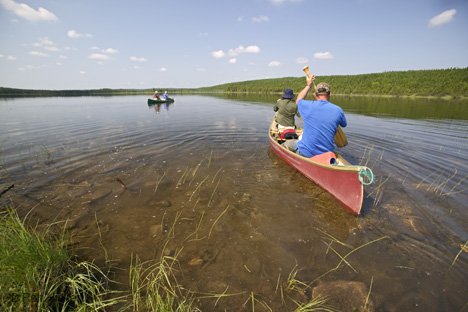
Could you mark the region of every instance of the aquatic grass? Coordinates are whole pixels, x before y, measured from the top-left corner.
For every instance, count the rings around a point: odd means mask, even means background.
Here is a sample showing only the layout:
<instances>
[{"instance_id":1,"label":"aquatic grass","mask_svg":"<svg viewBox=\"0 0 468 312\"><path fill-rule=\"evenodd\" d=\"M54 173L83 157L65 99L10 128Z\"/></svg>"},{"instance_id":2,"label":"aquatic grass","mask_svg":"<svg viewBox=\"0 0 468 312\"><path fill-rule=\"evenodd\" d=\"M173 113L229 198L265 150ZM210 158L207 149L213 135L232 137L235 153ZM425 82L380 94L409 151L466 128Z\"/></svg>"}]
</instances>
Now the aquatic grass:
<instances>
[{"instance_id":1,"label":"aquatic grass","mask_svg":"<svg viewBox=\"0 0 468 312\"><path fill-rule=\"evenodd\" d=\"M467 176L462 177L452 186L450 190L446 191L445 190L450 182L454 180L458 173L458 170L455 168L453 173L447 176L445 176L444 172L439 171L435 171L430 174L424 178L416 185L416 190L424 186L425 190L433 193L436 195L444 196L448 196L462 192L464 190L454 190L458 187L466 180ZM432 181L428 186L429 180L433 175L437 175Z\"/></svg>"},{"instance_id":2,"label":"aquatic grass","mask_svg":"<svg viewBox=\"0 0 468 312\"><path fill-rule=\"evenodd\" d=\"M166 312L170 312L174 311L181 312L201 311L194 305L194 298L180 285L179 285L175 276L175 268L178 264L177 257L162 256L160 260L154 263L148 262L142 263L138 257L132 258L132 261L129 273L130 284L131 288L131 309L135 312L143 311Z\"/></svg>"},{"instance_id":3,"label":"aquatic grass","mask_svg":"<svg viewBox=\"0 0 468 312\"><path fill-rule=\"evenodd\" d=\"M298 271L297 264L296 264L291 271L288 276L286 283L286 290L291 291L297 291L302 292L310 286L296 278L297 276Z\"/></svg>"},{"instance_id":4,"label":"aquatic grass","mask_svg":"<svg viewBox=\"0 0 468 312\"><path fill-rule=\"evenodd\" d=\"M163 179L166 175L166 172L163 172L163 175L161 176L156 184L153 192L156 193L157 189L158 191L159 186Z\"/></svg>"},{"instance_id":5,"label":"aquatic grass","mask_svg":"<svg viewBox=\"0 0 468 312\"><path fill-rule=\"evenodd\" d=\"M218 188L219 184L221 180L221 176L218 180L217 184L216 184L215 188L214 188L209 200L207 207L211 207L211 205L214 195Z\"/></svg>"},{"instance_id":6,"label":"aquatic grass","mask_svg":"<svg viewBox=\"0 0 468 312\"><path fill-rule=\"evenodd\" d=\"M363 154L359 162L361 164L364 166L368 166L368 165L370 161L372 153L373 154L375 147L375 145L374 144L370 144L365 147Z\"/></svg>"},{"instance_id":7,"label":"aquatic grass","mask_svg":"<svg viewBox=\"0 0 468 312\"><path fill-rule=\"evenodd\" d=\"M192 198L196 192L200 189L204 182L208 179L209 175L207 175L198 185L192 193L188 201L190 202L192 199Z\"/></svg>"},{"instance_id":8,"label":"aquatic grass","mask_svg":"<svg viewBox=\"0 0 468 312\"><path fill-rule=\"evenodd\" d=\"M102 241L102 233L97 216L96 211L95 214L95 220L98 231L98 237L99 243L104 253L105 260L106 264L108 264L112 261L109 258L107 249L105 247Z\"/></svg>"},{"instance_id":9,"label":"aquatic grass","mask_svg":"<svg viewBox=\"0 0 468 312\"><path fill-rule=\"evenodd\" d=\"M281 272L278 276L277 283L275 289L275 294L277 294L279 288L280 291L281 301L284 306L285 302L284 296L283 287L281 287L282 282L281 279Z\"/></svg>"},{"instance_id":10,"label":"aquatic grass","mask_svg":"<svg viewBox=\"0 0 468 312\"><path fill-rule=\"evenodd\" d=\"M176 188L177 188L182 185L183 185L185 180L184 180L189 170L188 166L184 171L184 172L181 176L176 184Z\"/></svg>"},{"instance_id":11,"label":"aquatic grass","mask_svg":"<svg viewBox=\"0 0 468 312\"><path fill-rule=\"evenodd\" d=\"M373 278L374 280L373 275L371 278L368 294L367 294L365 302L363 308L364 311L368 311L368 305L370 301L369 300L372 289L373 283Z\"/></svg>"},{"instance_id":12,"label":"aquatic grass","mask_svg":"<svg viewBox=\"0 0 468 312\"><path fill-rule=\"evenodd\" d=\"M211 236L212 231L214 227L219 220L226 212L229 209L230 205L229 203L226 208L224 210L216 219L213 223L208 234L208 238L212 237Z\"/></svg>"},{"instance_id":13,"label":"aquatic grass","mask_svg":"<svg viewBox=\"0 0 468 312\"><path fill-rule=\"evenodd\" d=\"M339 311L331 306L327 305L327 299L323 297L317 297L304 304L299 303L295 301L294 301L297 306L297 308L293 311L296 312L339 312Z\"/></svg>"},{"instance_id":14,"label":"aquatic grass","mask_svg":"<svg viewBox=\"0 0 468 312\"><path fill-rule=\"evenodd\" d=\"M378 204L381 200L383 196L383 192L385 183L389 180L389 178L388 176L385 180L379 179L378 178L378 182L374 189L371 193L369 193L368 197L371 197L375 192L375 196L373 202L373 207L377 207Z\"/></svg>"},{"instance_id":15,"label":"aquatic grass","mask_svg":"<svg viewBox=\"0 0 468 312\"><path fill-rule=\"evenodd\" d=\"M451 264L451 267L453 267L457 260L463 251L464 252L468 252L468 240L462 245L460 245L460 249L456 256L454 258Z\"/></svg>"},{"instance_id":16,"label":"aquatic grass","mask_svg":"<svg viewBox=\"0 0 468 312\"><path fill-rule=\"evenodd\" d=\"M107 287L109 280L99 268L92 263L83 261L77 262L73 259L67 247L69 243L64 230L57 234L53 230L51 224L40 231L36 228L28 228L13 209L7 209L0 213L0 309L7 311L31 310L36 311L99 311L122 302L122 297L118 297L116 291L110 291Z\"/></svg>"},{"instance_id":17,"label":"aquatic grass","mask_svg":"<svg viewBox=\"0 0 468 312\"><path fill-rule=\"evenodd\" d=\"M273 312L273 311L269 305L265 302L262 300L258 299L255 297L253 292L251 292L249 296L242 306L246 307L249 301L251 303L252 311L253 312L255 311L255 303L259 303L262 306L267 310L271 312Z\"/></svg>"},{"instance_id":18,"label":"aquatic grass","mask_svg":"<svg viewBox=\"0 0 468 312\"><path fill-rule=\"evenodd\" d=\"M200 238L199 238L198 234L205 214L205 211L203 210L199 221L196 226L195 230L191 234L187 236L185 240L191 242L189 241L194 241L203 239L206 237L204 236ZM196 238L190 239L194 234Z\"/></svg>"},{"instance_id":19,"label":"aquatic grass","mask_svg":"<svg viewBox=\"0 0 468 312\"><path fill-rule=\"evenodd\" d=\"M211 163L213 154L213 150L211 150L207 166L207 168L210 168Z\"/></svg>"},{"instance_id":20,"label":"aquatic grass","mask_svg":"<svg viewBox=\"0 0 468 312\"><path fill-rule=\"evenodd\" d=\"M363 244L355 248L343 255L339 254L334 248L333 251L339 256L340 260L335 267L331 269L314 279L310 284L312 284L316 281L333 272L339 269L343 263L347 264L349 266L355 271L356 271L350 264L347 260L347 258L356 252L363 248L380 241L384 239L388 239L390 237L386 236L381 237L373 240ZM329 243L325 245L329 246Z\"/></svg>"},{"instance_id":21,"label":"aquatic grass","mask_svg":"<svg viewBox=\"0 0 468 312\"><path fill-rule=\"evenodd\" d=\"M221 293L198 293L197 298L198 299L216 299L215 303L213 308L215 308L220 300L223 298L224 298L241 295L245 294L245 292L232 293L228 293L229 286L226 286L226 289Z\"/></svg>"}]
</instances>

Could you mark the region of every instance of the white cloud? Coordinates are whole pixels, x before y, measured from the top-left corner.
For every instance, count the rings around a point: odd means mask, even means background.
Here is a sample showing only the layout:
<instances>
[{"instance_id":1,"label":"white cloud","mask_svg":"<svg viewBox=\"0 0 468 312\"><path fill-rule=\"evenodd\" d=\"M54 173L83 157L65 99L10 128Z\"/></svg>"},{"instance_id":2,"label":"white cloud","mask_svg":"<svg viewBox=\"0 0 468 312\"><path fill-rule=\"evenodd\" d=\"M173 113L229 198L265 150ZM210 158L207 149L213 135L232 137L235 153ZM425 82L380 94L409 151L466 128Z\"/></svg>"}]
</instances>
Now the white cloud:
<instances>
[{"instance_id":1,"label":"white cloud","mask_svg":"<svg viewBox=\"0 0 468 312\"><path fill-rule=\"evenodd\" d=\"M37 47L50 46L55 46L55 43L46 37L40 37L37 42L33 44L33 45Z\"/></svg>"},{"instance_id":2,"label":"white cloud","mask_svg":"<svg viewBox=\"0 0 468 312\"><path fill-rule=\"evenodd\" d=\"M35 70L40 69L44 67L44 65L37 66L33 65L27 65L24 67L19 67L18 70L22 71L31 70Z\"/></svg>"},{"instance_id":3,"label":"white cloud","mask_svg":"<svg viewBox=\"0 0 468 312\"><path fill-rule=\"evenodd\" d=\"M62 66L63 64L59 62L56 62L57 67L58 66Z\"/></svg>"},{"instance_id":4,"label":"white cloud","mask_svg":"<svg viewBox=\"0 0 468 312\"><path fill-rule=\"evenodd\" d=\"M64 55L59 55L59 58L63 59L67 59L68 57Z\"/></svg>"},{"instance_id":5,"label":"white cloud","mask_svg":"<svg viewBox=\"0 0 468 312\"><path fill-rule=\"evenodd\" d=\"M102 61L107 60L111 59L110 58L108 55L99 53L93 53L88 56L89 60L90 59Z\"/></svg>"},{"instance_id":6,"label":"white cloud","mask_svg":"<svg viewBox=\"0 0 468 312\"><path fill-rule=\"evenodd\" d=\"M315 53L314 54L314 58L317 59L332 59L335 57L329 52L317 52Z\"/></svg>"},{"instance_id":7,"label":"white cloud","mask_svg":"<svg viewBox=\"0 0 468 312\"><path fill-rule=\"evenodd\" d=\"M429 24L428 22L428 27L431 27L429 28L440 26L447 23L451 22L454 18L456 14L456 10L454 9L450 9L452 10L447 10L430 19Z\"/></svg>"},{"instance_id":8,"label":"white cloud","mask_svg":"<svg viewBox=\"0 0 468 312\"><path fill-rule=\"evenodd\" d=\"M196 67L195 71L196 70L198 72L206 72L206 69L202 67Z\"/></svg>"},{"instance_id":9,"label":"white cloud","mask_svg":"<svg viewBox=\"0 0 468 312\"><path fill-rule=\"evenodd\" d=\"M101 51L104 53L109 54L114 54L118 52L118 50L112 48L108 48Z\"/></svg>"},{"instance_id":10,"label":"white cloud","mask_svg":"<svg viewBox=\"0 0 468 312\"><path fill-rule=\"evenodd\" d=\"M211 54L214 58L219 59L224 57L225 55L224 51L222 50L219 50L211 52Z\"/></svg>"},{"instance_id":11,"label":"white cloud","mask_svg":"<svg viewBox=\"0 0 468 312\"><path fill-rule=\"evenodd\" d=\"M237 61L237 59L235 58L231 58L231 60L230 58L228 62L231 64L235 64Z\"/></svg>"},{"instance_id":12,"label":"white cloud","mask_svg":"<svg viewBox=\"0 0 468 312\"><path fill-rule=\"evenodd\" d=\"M264 16L263 15L256 17L252 17L252 22L259 23L263 22L267 22L269 21L269 17L268 16Z\"/></svg>"},{"instance_id":13,"label":"white cloud","mask_svg":"<svg viewBox=\"0 0 468 312\"><path fill-rule=\"evenodd\" d=\"M33 43L34 48L35 47L42 48L47 51L51 52L55 52L59 51L54 42L52 41L47 37L40 37L37 42Z\"/></svg>"},{"instance_id":14,"label":"white cloud","mask_svg":"<svg viewBox=\"0 0 468 312\"><path fill-rule=\"evenodd\" d=\"M243 16L239 16L237 19L238 22L243 22L244 18Z\"/></svg>"},{"instance_id":15,"label":"white cloud","mask_svg":"<svg viewBox=\"0 0 468 312\"><path fill-rule=\"evenodd\" d=\"M167 68L163 67L161 67L160 70L162 72L166 72L167 70Z\"/></svg>"},{"instance_id":16,"label":"white cloud","mask_svg":"<svg viewBox=\"0 0 468 312\"><path fill-rule=\"evenodd\" d=\"M89 38L93 36L90 34L84 34L80 33L75 30L70 30L67 32L67 36L70 38L74 38L72 39L85 37Z\"/></svg>"},{"instance_id":17,"label":"white cloud","mask_svg":"<svg viewBox=\"0 0 468 312\"><path fill-rule=\"evenodd\" d=\"M269 0L272 4L277 5L281 5L287 3L298 3L303 1L301 0Z\"/></svg>"},{"instance_id":18,"label":"white cloud","mask_svg":"<svg viewBox=\"0 0 468 312\"><path fill-rule=\"evenodd\" d=\"M231 56L236 56L243 53L258 53L260 52L260 48L258 46L254 45L250 45L246 47L239 45L237 48L228 50L228 54Z\"/></svg>"},{"instance_id":19,"label":"white cloud","mask_svg":"<svg viewBox=\"0 0 468 312\"><path fill-rule=\"evenodd\" d=\"M17 58L14 56L8 55L8 56L0 54L0 58L4 58L9 61L15 61Z\"/></svg>"},{"instance_id":20,"label":"white cloud","mask_svg":"<svg viewBox=\"0 0 468 312\"><path fill-rule=\"evenodd\" d=\"M24 3L18 3L12 0L0 0L0 2L6 10L10 11L16 15L27 20L35 22L38 21L56 21L58 20L57 16L53 13L41 7L40 6L37 10Z\"/></svg>"},{"instance_id":21,"label":"white cloud","mask_svg":"<svg viewBox=\"0 0 468 312\"><path fill-rule=\"evenodd\" d=\"M86 71L80 70L79 73L83 75L86 74Z\"/></svg>"},{"instance_id":22,"label":"white cloud","mask_svg":"<svg viewBox=\"0 0 468 312\"><path fill-rule=\"evenodd\" d=\"M142 57L131 56L129 59L132 61L139 62L146 62L147 60L146 58Z\"/></svg>"},{"instance_id":23,"label":"white cloud","mask_svg":"<svg viewBox=\"0 0 468 312\"><path fill-rule=\"evenodd\" d=\"M307 58L303 57L299 57L296 59L296 63L300 64L304 64L309 62L309 60Z\"/></svg>"},{"instance_id":24,"label":"white cloud","mask_svg":"<svg viewBox=\"0 0 468 312\"><path fill-rule=\"evenodd\" d=\"M47 57L48 55L48 54L38 51L30 51L29 54L34 56Z\"/></svg>"},{"instance_id":25,"label":"white cloud","mask_svg":"<svg viewBox=\"0 0 468 312\"><path fill-rule=\"evenodd\" d=\"M233 49L229 49L227 53L222 50L219 50L211 52L211 54L214 58L218 59L226 57L227 55L233 59L240 54L247 53L251 53L255 54L260 52L260 48L258 46L254 45L250 45L245 47L241 45L237 46L239 47Z\"/></svg>"},{"instance_id":26,"label":"white cloud","mask_svg":"<svg viewBox=\"0 0 468 312\"><path fill-rule=\"evenodd\" d=\"M272 61L267 65L270 67L277 67L281 65L282 64L278 61Z\"/></svg>"},{"instance_id":27,"label":"white cloud","mask_svg":"<svg viewBox=\"0 0 468 312\"><path fill-rule=\"evenodd\" d=\"M44 49L51 52L56 52L60 50L55 46L45 46Z\"/></svg>"}]
</instances>

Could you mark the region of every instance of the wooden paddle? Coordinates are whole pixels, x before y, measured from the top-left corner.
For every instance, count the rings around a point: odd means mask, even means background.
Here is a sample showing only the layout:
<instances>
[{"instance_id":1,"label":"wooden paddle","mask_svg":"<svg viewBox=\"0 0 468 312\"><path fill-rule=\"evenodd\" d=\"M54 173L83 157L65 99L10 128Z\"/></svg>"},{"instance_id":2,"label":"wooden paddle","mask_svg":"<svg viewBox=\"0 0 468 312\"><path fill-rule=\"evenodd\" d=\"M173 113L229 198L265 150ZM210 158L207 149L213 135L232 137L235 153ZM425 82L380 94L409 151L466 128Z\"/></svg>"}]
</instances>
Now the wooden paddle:
<instances>
[{"instance_id":1,"label":"wooden paddle","mask_svg":"<svg viewBox=\"0 0 468 312\"><path fill-rule=\"evenodd\" d=\"M335 144L339 147L343 147L347 145L348 143L347 138L344 132L340 126L338 126L334 139ZM309 66L305 66L302 70L303 70L308 78L312 77L311 76L309 68ZM314 92L317 92L315 82L313 81L314 88Z\"/></svg>"}]
</instances>

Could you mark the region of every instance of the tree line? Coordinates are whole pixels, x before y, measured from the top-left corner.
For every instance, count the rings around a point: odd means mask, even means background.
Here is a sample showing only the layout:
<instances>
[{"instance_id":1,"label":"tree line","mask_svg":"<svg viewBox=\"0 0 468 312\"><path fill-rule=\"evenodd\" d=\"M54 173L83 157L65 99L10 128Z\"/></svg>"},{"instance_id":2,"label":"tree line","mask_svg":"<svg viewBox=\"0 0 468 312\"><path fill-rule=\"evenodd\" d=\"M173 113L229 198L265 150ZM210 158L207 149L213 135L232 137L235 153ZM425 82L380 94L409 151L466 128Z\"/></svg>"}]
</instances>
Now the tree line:
<instances>
[{"instance_id":1,"label":"tree line","mask_svg":"<svg viewBox=\"0 0 468 312\"><path fill-rule=\"evenodd\" d=\"M352 95L402 96L468 97L468 67L466 68L456 68L425 70L399 71L367 74L323 76L317 77L316 83L323 82L330 83L333 94ZM282 92L286 88L291 88L297 93L305 86L305 77L289 77L246 81L229 83L207 87L197 88L157 88L157 90L167 90L170 94L179 93L261 93L266 94ZM152 94L156 88L148 89L111 89L75 90L31 90L0 87L0 96L4 97L11 96L99 96Z\"/></svg>"},{"instance_id":2,"label":"tree line","mask_svg":"<svg viewBox=\"0 0 468 312\"><path fill-rule=\"evenodd\" d=\"M333 94L352 95L404 96L432 96L441 97L445 96L460 97L468 97L468 67L466 68L454 68L435 70L424 70L389 72L368 74L352 75L318 76L315 83L324 82L330 83ZM212 91L216 90L228 93L279 93L286 88L290 88L298 92L305 86L305 76L301 77L290 77L247 81L224 84L201 89L207 91Z\"/></svg>"}]
</instances>

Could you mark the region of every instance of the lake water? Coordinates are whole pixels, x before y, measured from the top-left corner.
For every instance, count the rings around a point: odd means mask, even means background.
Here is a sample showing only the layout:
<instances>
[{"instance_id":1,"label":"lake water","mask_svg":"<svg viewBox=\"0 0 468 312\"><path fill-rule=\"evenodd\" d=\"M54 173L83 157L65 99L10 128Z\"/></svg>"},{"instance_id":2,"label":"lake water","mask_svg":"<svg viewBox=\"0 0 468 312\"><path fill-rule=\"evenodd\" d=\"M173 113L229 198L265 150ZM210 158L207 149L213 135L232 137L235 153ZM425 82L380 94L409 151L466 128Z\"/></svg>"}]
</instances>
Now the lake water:
<instances>
[{"instance_id":1,"label":"lake water","mask_svg":"<svg viewBox=\"0 0 468 312\"><path fill-rule=\"evenodd\" d=\"M227 311L253 310L248 303L252 293L260 303L255 308L261 312L267 304L273 311L293 311L295 304L279 291L291 273L297 272L296 279L313 286L326 281L358 281L370 288L376 311L460 311L467 309L468 277L468 255L462 249L468 238L468 161L468 106L467 102L406 99L332 98L345 109L348 121L347 133L349 145L339 150L351 163L367 165L376 174L376 182L365 189L366 195L362 216L356 218L346 212L336 200L279 159L269 148L267 132L273 113L272 106L276 97L234 98L181 95L171 105L147 106L145 96L0 99L0 191L13 187L0 198L1 207L12 206L32 222L49 223L66 220L76 243L76 254L104 266L107 260L122 270L115 270L115 280L126 284L132 254L143 260L157 259L162 255L176 255L180 265L177 271L178 283L197 294L232 294L221 298L203 298L198 302L204 311ZM293 299L307 301L311 291L306 291L303 297Z\"/></svg>"}]
</instances>

